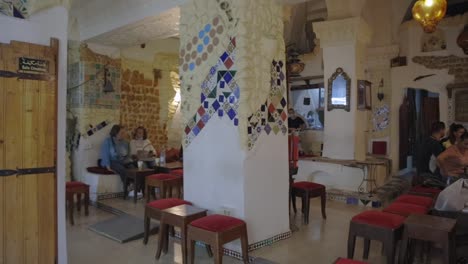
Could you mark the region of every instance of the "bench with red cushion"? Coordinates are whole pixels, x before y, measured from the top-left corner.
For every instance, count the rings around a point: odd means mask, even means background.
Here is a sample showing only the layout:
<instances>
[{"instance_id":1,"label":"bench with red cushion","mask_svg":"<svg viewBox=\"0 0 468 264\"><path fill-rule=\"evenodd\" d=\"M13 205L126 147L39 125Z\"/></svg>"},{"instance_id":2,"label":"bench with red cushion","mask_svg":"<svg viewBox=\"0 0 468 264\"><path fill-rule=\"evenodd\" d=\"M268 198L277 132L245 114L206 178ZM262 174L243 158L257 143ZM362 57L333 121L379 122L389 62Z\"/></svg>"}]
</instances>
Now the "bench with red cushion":
<instances>
[{"instance_id":1,"label":"bench with red cushion","mask_svg":"<svg viewBox=\"0 0 468 264\"><path fill-rule=\"evenodd\" d=\"M358 261L350 259L339 258L333 263L336 264L369 264L366 262Z\"/></svg>"},{"instance_id":2,"label":"bench with red cushion","mask_svg":"<svg viewBox=\"0 0 468 264\"><path fill-rule=\"evenodd\" d=\"M195 227L213 232L222 232L242 225L246 225L244 221L236 218L223 215L214 214L192 221L191 225Z\"/></svg>"},{"instance_id":3,"label":"bench with red cushion","mask_svg":"<svg viewBox=\"0 0 468 264\"><path fill-rule=\"evenodd\" d=\"M174 169L176 170L172 170L171 173L172 174L174 175L183 177L183 169Z\"/></svg>"},{"instance_id":4,"label":"bench with red cushion","mask_svg":"<svg viewBox=\"0 0 468 264\"><path fill-rule=\"evenodd\" d=\"M423 206L412 204L398 202L394 202L382 210L384 211L384 212L401 215L402 216L407 217L412 214L427 214L429 210L429 208Z\"/></svg>"},{"instance_id":5,"label":"bench with red cushion","mask_svg":"<svg viewBox=\"0 0 468 264\"><path fill-rule=\"evenodd\" d=\"M405 194L400 196L393 202L395 202L413 204L429 208L433 205L434 201L435 200L429 197L414 195L409 194Z\"/></svg>"},{"instance_id":6,"label":"bench with red cushion","mask_svg":"<svg viewBox=\"0 0 468 264\"><path fill-rule=\"evenodd\" d=\"M223 245L237 239L241 239L242 257L245 264L249 263L248 250L248 241L247 228L246 224L243 220L228 216L215 214L196 219L188 225L187 237L189 258L189 263L194 263L195 241L199 241L204 243L210 245L213 250L215 261L215 263L222 263Z\"/></svg>"},{"instance_id":7,"label":"bench with red cushion","mask_svg":"<svg viewBox=\"0 0 468 264\"><path fill-rule=\"evenodd\" d=\"M353 217L350 224L348 239L348 250L347 259L353 259L355 247L356 237L359 236L364 238L364 246L363 259L367 259L369 255L369 251L371 240L377 240L382 242L386 257L387 257L387 263L394 263L395 257L395 249L398 241L401 239L404 222L406 218L400 215L379 211L365 211Z\"/></svg>"}]
</instances>

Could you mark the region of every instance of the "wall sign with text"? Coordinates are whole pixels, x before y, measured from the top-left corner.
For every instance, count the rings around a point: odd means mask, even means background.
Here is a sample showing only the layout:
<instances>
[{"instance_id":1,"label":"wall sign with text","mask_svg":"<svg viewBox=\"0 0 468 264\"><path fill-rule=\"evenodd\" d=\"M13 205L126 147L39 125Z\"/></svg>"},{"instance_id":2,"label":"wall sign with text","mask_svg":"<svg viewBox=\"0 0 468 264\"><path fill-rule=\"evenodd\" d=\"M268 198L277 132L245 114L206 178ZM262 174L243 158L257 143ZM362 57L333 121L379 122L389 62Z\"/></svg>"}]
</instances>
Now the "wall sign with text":
<instances>
[{"instance_id":1,"label":"wall sign with text","mask_svg":"<svg viewBox=\"0 0 468 264\"><path fill-rule=\"evenodd\" d=\"M49 61L47 60L28 58L24 57L20 57L19 60L19 66L18 71L20 72L35 73L39 73L44 74L49 72Z\"/></svg>"}]
</instances>

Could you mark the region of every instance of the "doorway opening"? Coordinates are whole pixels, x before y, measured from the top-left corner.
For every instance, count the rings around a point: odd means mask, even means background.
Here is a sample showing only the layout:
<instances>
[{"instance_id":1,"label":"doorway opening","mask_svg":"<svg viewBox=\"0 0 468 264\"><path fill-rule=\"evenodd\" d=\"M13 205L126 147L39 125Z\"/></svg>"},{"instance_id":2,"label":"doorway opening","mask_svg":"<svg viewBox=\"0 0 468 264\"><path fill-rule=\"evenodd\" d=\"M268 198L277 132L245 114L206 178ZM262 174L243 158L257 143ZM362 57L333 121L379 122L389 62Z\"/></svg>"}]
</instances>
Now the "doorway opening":
<instances>
[{"instance_id":1,"label":"doorway opening","mask_svg":"<svg viewBox=\"0 0 468 264\"><path fill-rule=\"evenodd\" d=\"M399 134L399 170L405 170L412 171L416 165L415 161L417 158L417 147L423 139L429 136L432 123L440 120L439 94L422 89L410 88L405 89L405 95L399 110L399 121L400 125Z\"/></svg>"}]
</instances>

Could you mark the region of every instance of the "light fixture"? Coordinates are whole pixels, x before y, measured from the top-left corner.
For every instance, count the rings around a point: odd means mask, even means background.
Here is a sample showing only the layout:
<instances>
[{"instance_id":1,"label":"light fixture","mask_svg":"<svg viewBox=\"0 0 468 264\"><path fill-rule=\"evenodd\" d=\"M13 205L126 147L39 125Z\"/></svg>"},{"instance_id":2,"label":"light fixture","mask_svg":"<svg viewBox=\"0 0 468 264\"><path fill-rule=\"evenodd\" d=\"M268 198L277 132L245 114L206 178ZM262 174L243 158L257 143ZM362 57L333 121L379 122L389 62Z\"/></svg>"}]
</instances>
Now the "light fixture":
<instances>
[{"instance_id":1,"label":"light fixture","mask_svg":"<svg viewBox=\"0 0 468 264\"><path fill-rule=\"evenodd\" d=\"M383 88L384 86L384 82L383 78L382 78L379 84L378 89L377 98L380 100L378 101L382 101L384 98Z\"/></svg>"},{"instance_id":2,"label":"light fixture","mask_svg":"<svg viewBox=\"0 0 468 264\"><path fill-rule=\"evenodd\" d=\"M175 103L180 103L181 99L181 96L180 91L177 91L174 97L174 99L173 99Z\"/></svg>"},{"instance_id":3,"label":"light fixture","mask_svg":"<svg viewBox=\"0 0 468 264\"><path fill-rule=\"evenodd\" d=\"M431 33L435 31L438 23L442 20L446 13L447 7L447 0L418 0L414 5L412 9L413 18L421 24L423 28L426 33Z\"/></svg>"}]
</instances>

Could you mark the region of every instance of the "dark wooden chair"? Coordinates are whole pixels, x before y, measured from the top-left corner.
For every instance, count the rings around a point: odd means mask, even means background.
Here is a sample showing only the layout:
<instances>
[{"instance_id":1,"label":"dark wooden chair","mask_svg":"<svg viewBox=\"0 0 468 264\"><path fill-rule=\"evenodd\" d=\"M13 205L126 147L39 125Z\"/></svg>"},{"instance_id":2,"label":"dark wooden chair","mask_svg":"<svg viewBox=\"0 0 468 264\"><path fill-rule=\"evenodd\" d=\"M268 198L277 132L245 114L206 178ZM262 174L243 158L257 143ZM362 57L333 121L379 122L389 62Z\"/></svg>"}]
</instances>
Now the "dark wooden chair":
<instances>
[{"instance_id":1,"label":"dark wooden chair","mask_svg":"<svg viewBox=\"0 0 468 264\"><path fill-rule=\"evenodd\" d=\"M160 222L161 218L162 210L181 205L185 204L190 205L192 204L187 201L175 198L168 198L166 199L162 199L156 200L146 204L145 208L144 223L144 236L143 243L146 245L148 241L150 230L150 224L152 218Z\"/></svg>"},{"instance_id":2,"label":"dark wooden chair","mask_svg":"<svg viewBox=\"0 0 468 264\"><path fill-rule=\"evenodd\" d=\"M182 177L170 174L153 174L145 178L146 200L147 204L150 200L150 195L154 193L154 188L158 188L160 192L160 198L163 199L168 197L172 197L172 191L174 188L178 189L178 198L181 198L183 179ZM169 193L167 196L167 192Z\"/></svg>"},{"instance_id":3,"label":"dark wooden chair","mask_svg":"<svg viewBox=\"0 0 468 264\"><path fill-rule=\"evenodd\" d=\"M292 202L294 213L297 213L296 201L296 197L302 197L302 210L304 222L306 224L308 224L309 220L310 202L310 198L321 197L321 210L323 219L326 219L326 189L324 185L318 184L317 183L302 181L304 182L297 182L292 184L291 193Z\"/></svg>"},{"instance_id":4,"label":"dark wooden chair","mask_svg":"<svg viewBox=\"0 0 468 264\"><path fill-rule=\"evenodd\" d=\"M89 185L76 181L71 182L66 182L66 205L68 209L69 219L71 225L74 225L74 219L73 215L74 211L75 195L77 199L77 211L81 211L81 206L82 194L84 197L84 201L85 215L88 216L89 214L88 208L89 204Z\"/></svg>"},{"instance_id":5,"label":"dark wooden chair","mask_svg":"<svg viewBox=\"0 0 468 264\"><path fill-rule=\"evenodd\" d=\"M397 242L401 239L405 217L399 215L377 211L365 211L353 217L350 223L348 242L348 250L347 259L353 259L354 255L356 237L359 236L364 238L364 246L363 259L368 259L371 240L377 240L382 242L384 251L387 259L387 264L395 264L395 254Z\"/></svg>"},{"instance_id":6,"label":"dark wooden chair","mask_svg":"<svg viewBox=\"0 0 468 264\"><path fill-rule=\"evenodd\" d=\"M399 264L413 263L412 254L409 254L410 242L414 240L433 242L441 243L443 250L443 263L448 264L454 264L456 260L455 244L455 232L456 220L448 218L426 215L412 214L404 221L404 230L399 259Z\"/></svg>"},{"instance_id":7,"label":"dark wooden chair","mask_svg":"<svg viewBox=\"0 0 468 264\"><path fill-rule=\"evenodd\" d=\"M211 215L196 220L190 223L188 227L188 234L187 238L190 263L194 264L195 241L200 241L210 245L214 252L215 260L215 264L222 264L223 250L223 245L234 240L239 239L241 240L241 244L244 263L249 263L248 250L248 239L246 223L239 219L222 215Z\"/></svg>"}]
</instances>

